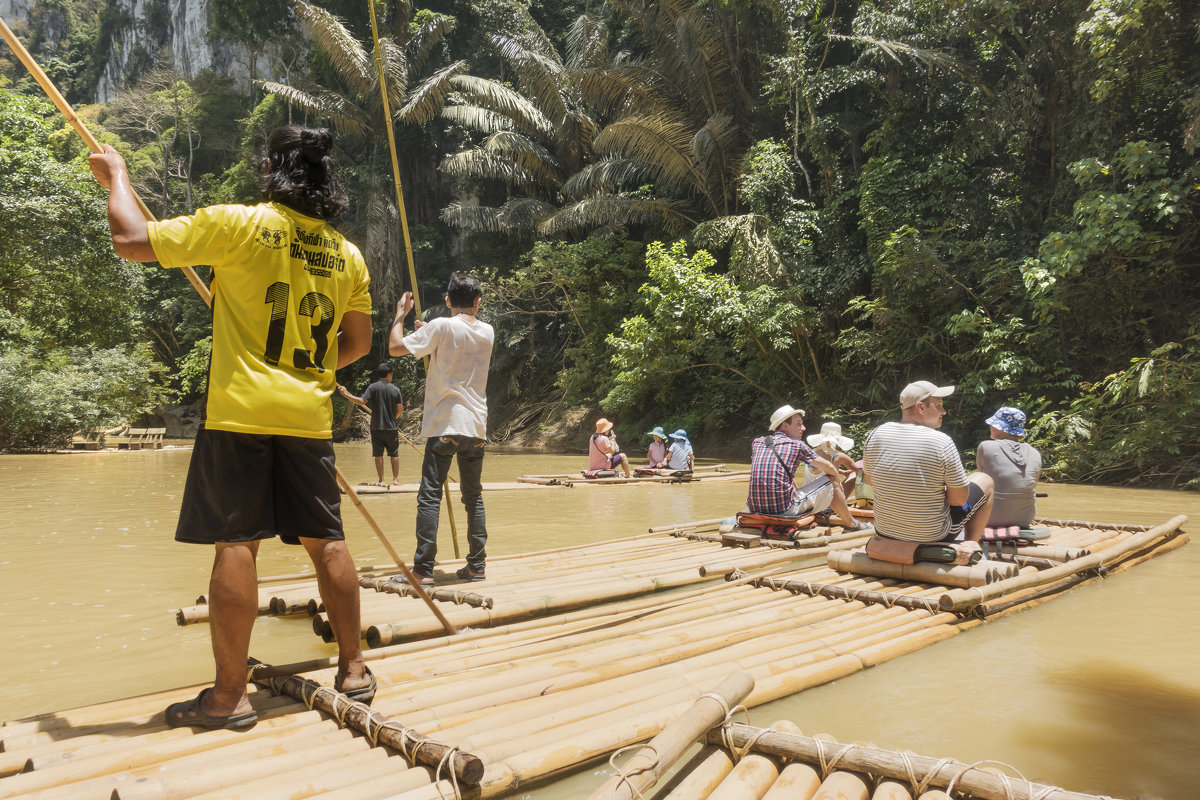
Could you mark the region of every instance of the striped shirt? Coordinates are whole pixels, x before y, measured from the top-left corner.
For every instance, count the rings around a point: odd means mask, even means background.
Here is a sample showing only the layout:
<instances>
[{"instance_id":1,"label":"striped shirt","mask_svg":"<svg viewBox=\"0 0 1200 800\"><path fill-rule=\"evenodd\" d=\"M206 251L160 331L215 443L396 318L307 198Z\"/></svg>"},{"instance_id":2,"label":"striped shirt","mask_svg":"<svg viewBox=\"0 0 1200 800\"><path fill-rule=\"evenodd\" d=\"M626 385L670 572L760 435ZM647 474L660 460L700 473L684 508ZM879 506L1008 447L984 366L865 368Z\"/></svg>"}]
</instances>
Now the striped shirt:
<instances>
[{"instance_id":1,"label":"striped shirt","mask_svg":"<svg viewBox=\"0 0 1200 800\"><path fill-rule=\"evenodd\" d=\"M967 476L959 454L952 440L944 433L922 425L888 422L870 432L864 447L864 463L874 489L875 526L878 532L891 538L921 542L941 541L950 534L952 526L944 491L946 487L962 487L967 485Z\"/></svg>"},{"instance_id":2,"label":"striped shirt","mask_svg":"<svg viewBox=\"0 0 1200 800\"><path fill-rule=\"evenodd\" d=\"M747 506L751 512L762 514L783 514L793 507L796 497L794 476L799 465L812 463L815 455L810 447L802 441L792 439L782 432L776 433L753 440L751 473ZM767 441L773 444L779 455L778 459Z\"/></svg>"}]
</instances>

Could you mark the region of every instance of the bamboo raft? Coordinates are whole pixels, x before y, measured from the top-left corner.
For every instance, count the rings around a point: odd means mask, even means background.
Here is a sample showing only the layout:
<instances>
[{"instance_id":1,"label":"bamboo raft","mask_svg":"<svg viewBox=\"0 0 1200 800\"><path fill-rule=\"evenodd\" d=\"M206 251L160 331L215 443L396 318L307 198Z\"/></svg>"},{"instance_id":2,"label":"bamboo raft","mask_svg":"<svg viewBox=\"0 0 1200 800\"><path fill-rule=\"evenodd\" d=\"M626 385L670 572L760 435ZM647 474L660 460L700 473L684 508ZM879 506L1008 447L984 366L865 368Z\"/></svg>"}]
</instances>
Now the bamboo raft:
<instances>
[{"instance_id":1,"label":"bamboo raft","mask_svg":"<svg viewBox=\"0 0 1200 800\"><path fill-rule=\"evenodd\" d=\"M595 603L447 637L417 638L368 651L367 658L380 686L370 712L358 712L359 733L344 702L311 703L314 685L331 686L337 660L323 659L277 668L256 668L251 699L261 720L250 732L196 732L164 728L162 710L170 703L195 695L194 687L8 722L0 730L0 797L49 798L336 798L416 800L502 797L656 736L736 669L749 673L756 683L740 703L750 708L832 681L984 625L988 620L1035 606L1068 589L1118 573L1187 543L1183 516L1153 528L1042 521L1053 530L1050 545L1077 556L1048 567L1018 565L1018 575L966 590L911 580L846 575L796 549L739 549L686 538L687 530L664 532L685 548L704 547L704 557L690 556L710 574L730 578L646 596ZM489 563L489 580L470 589L494 600L492 612L506 604L498 589L507 579ZM292 692L272 695L269 681L293 675ZM385 727L402 749L372 747ZM669 575L679 557L667 549L661 571ZM661 532L630 540L640 546L660 542ZM428 752L412 754L416 739L433 741ZM391 604L418 604L413 598L388 597ZM470 768L476 758L482 768L476 785ZM429 754L443 752L440 775ZM335 711L351 726L341 729Z\"/></svg>"},{"instance_id":2,"label":"bamboo raft","mask_svg":"<svg viewBox=\"0 0 1200 800\"><path fill-rule=\"evenodd\" d=\"M753 678L745 673L735 673L703 697L615 770L615 774L590 796L589 800L633 800L638 797L659 800L868 800L947 800L954 795L964 800L1011 800L1015 798L1039 798L1043 800L1111 800L1009 776L995 769L879 748L872 745L841 743L825 734L807 738L793 721L779 720L766 729L732 722L732 711L753 690ZM704 745L660 788L657 783L698 739Z\"/></svg>"},{"instance_id":3,"label":"bamboo raft","mask_svg":"<svg viewBox=\"0 0 1200 800\"><path fill-rule=\"evenodd\" d=\"M416 494L419 490L421 483L407 483L399 485L371 483L363 483L354 487L356 493L360 495L379 495ZM482 483L482 491L505 491L549 488L549 485L542 485L535 483L516 481L508 482L488 482ZM458 483L448 483L446 489L456 493L460 492L460 487ZM345 494L344 489L341 494Z\"/></svg>"},{"instance_id":4,"label":"bamboo raft","mask_svg":"<svg viewBox=\"0 0 1200 800\"><path fill-rule=\"evenodd\" d=\"M841 535L837 527L813 528L812 536L778 552L733 554L716 539L689 540L686 535L711 536L722 520L713 519L653 529L644 535L590 544L489 559L486 581L471 583L458 581L453 574L465 561L444 562L434 573L439 585L425 588L432 598L445 604L444 614L454 627L492 627L591 605L617 601L720 580L728 563L750 570L802 559L823 560L831 550L859 546L866 540L865 534ZM395 565L364 570L360 575L362 634L368 646L377 647L410 639L442 635L445 630L414 595L411 587L390 580L398 575ZM310 618L314 633L331 642L334 636L322 606L315 578L290 576L260 585L258 614L275 616L306 615ZM200 595L195 605L174 610L179 625L205 622L209 618L205 595Z\"/></svg>"},{"instance_id":5,"label":"bamboo raft","mask_svg":"<svg viewBox=\"0 0 1200 800\"><path fill-rule=\"evenodd\" d=\"M676 484L698 482L749 482L750 469L728 469L724 463L703 467L685 475L675 475L669 474L640 476L636 474L627 478L623 476L588 478L579 473L563 473L540 475L523 475L518 477L517 482L524 484L547 486L597 485L598 486L659 483L668 484Z\"/></svg>"}]
</instances>

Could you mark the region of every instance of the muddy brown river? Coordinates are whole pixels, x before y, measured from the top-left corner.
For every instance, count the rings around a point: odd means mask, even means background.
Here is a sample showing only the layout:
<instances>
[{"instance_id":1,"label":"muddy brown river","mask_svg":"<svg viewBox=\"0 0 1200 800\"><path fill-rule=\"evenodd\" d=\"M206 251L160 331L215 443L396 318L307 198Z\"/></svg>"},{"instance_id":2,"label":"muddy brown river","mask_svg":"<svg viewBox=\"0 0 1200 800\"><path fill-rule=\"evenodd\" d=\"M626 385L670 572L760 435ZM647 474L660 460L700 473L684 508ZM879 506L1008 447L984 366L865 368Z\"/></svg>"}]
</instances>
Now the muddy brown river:
<instances>
[{"instance_id":1,"label":"muddy brown river","mask_svg":"<svg viewBox=\"0 0 1200 800\"><path fill-rule=\"evenodd\" d=\"M764 726L788 717L805 731L972 763L992 758L1013 765L1027 776L1073 789L1126 798L1141 796L1188 800L1200 795L1200 608L1200 544L1192 544L1127 572L1077 589L1036 608L992 623L928 648L750 712L751 723ZM0 494L6 508L0 528L0 631L8 645L0 666L0 721L208 680L213 672L207 626L177 627L172 609L191 604L206 589L212 549L172 541L190 450L0 456ZM657 524L732 515L744 502L746 484L620 486L485 493L491 554L524 552L638 534ZM1038 513L1050 517L1156 525L1180 513L1200 520L1198 494L1049 484ZM295 620L262 618L256 624L251 654L278 665L335 653ZM579 470L584 457L523 452L490 452L485 462L484 481L511 481L521 474ZM415 494L364 498L402 556L412 558ZM361 565L386 563L387 555L356 511L347 504L344 513L351 552ZM522 795L537 800L585 797L604 780L599 765ZM302 549L265 542L258 561L262 576L308 570ZM339 465L352 483L375 479L368 444L338 445ZM402 450L402 478L417 481L420 455ZM445 521L441 552L452 555Z\"/></svg>"}]
</instances>

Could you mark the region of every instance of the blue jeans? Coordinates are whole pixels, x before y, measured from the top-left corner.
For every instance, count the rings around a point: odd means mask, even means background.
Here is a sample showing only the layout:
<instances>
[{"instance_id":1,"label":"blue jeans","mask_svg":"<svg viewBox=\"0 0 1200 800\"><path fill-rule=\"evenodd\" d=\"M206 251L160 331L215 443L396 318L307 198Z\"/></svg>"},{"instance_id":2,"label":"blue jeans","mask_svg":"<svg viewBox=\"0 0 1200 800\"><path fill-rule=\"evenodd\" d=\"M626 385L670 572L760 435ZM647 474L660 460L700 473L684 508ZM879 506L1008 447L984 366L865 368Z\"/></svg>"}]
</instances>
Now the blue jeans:
<instances>
[{"instance_id":1,"label":"blue jeans","mask_svg":"<svg viewBox=\"0 0 1200 800\"><path fill-rule=\"evenodd\" d=\"M432 576L436 561L437 541L443 485L447 478L452 457L457 454L460 485L463 504L466 511L468 548L467 564L474 573L483 573L485 568L487 534L481 484L481 473L486 441L476 438L456 435L452 436L431 437L427 441L422 468L422 477L417 499L416 531L417 545L414 557L414 571L426 576Z\"/></svg>"}]
</instances>

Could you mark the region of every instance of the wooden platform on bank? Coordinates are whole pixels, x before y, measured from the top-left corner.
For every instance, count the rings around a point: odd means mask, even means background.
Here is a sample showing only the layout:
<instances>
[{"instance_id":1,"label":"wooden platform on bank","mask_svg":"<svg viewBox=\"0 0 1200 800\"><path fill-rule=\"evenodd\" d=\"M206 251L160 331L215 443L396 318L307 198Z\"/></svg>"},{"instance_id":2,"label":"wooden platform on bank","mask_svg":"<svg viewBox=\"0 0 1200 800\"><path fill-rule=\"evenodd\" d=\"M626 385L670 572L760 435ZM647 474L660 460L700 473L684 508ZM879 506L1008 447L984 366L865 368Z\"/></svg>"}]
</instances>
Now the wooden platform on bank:
<instances>
[{"instance_id":1,"label":"wooden platform on bank","mask_svg":"<svg viewBox=\"0 0 1200 800\"><path fill-rule=\"evenodd\" d=\"M372 619L390 618L394 644L367 651L369 662L381 685L372 707L375 730L386 720L478 757L485 766L479 786L461 790L460 797L502 797L655 736L736 668L750 673L756 684L743 703L748 709L860 671L983 625L989 620L1035 606L1073 587L1111 576L1186 543L1181 516L1153 528L1042 520L1053 532L1049 545L1091 554L1055 564L1067 569L1021 566L1016 577L988 584L989 596L923 582L846 575L824 564L825 553L862 544L833 530L807 547L729 548L701 537L715 534L717 521L621 540L539 554L540 564L519 556L488 561L488 581L454 586L488 601L477 605L441 600L461 633L447 638L417 599L380 593ZM0 797L83 800L117 798L331 798L427 800L456 796L453 783L430 766L413 766L393 749L371 747L372 737L341 728L329 714L259 688L250 697L261 717L257 727L243 734L166 729L161 719L166 704L195 695L191 687L92 707L51 713L0 726ZM274 669L270 675L298 674L328 687L336 664L323 659ZM613 566L636 566L637 578L614 585ZM701 583L683 581L684 562ZM522 615L504 617L523 602Z\"/></svg>"}]
</instances>

